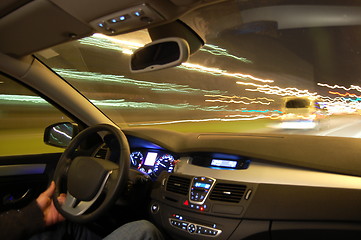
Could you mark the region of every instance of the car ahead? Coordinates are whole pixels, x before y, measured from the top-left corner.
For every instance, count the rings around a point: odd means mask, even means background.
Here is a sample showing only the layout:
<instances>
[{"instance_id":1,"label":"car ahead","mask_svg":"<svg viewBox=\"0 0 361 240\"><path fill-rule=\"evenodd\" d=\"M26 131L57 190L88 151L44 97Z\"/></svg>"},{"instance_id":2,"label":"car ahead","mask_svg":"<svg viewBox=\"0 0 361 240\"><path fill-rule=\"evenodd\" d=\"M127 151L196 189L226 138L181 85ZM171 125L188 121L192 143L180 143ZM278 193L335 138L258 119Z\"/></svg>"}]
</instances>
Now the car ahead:
<instances>
[{"instance_id":1,"label":"car ahead","mask_svg":"<svg viewBox=\"0 0 361 240\"><path fill-rule=\"evenodd\" d=\"M294 97L284 97L282 103L281 110L283 114L280 117L281 123L275 126L282 129L312 129L319 128L322 120L327 116L327 111L326 106L321 106L320 101L313 97L307 97L298 96Z\"/></svg>"},{"instance_id":2,"label":"car ahead","mask_svg":"<svg viewBox=\"0 0 361 240\"><path fill-rule=\"evenodd\" d=\"M170 239L361 239L361 170L360 151L361 123L359 114L361 89L358 83L361 45L361 5L356 1L314 1L300 0L260 1L248 0L226 1L181 1L177 0L137 1L105 1L36 0L32 1L6 1L1 5L0 34L0 186L0 211L22 207L34 200L53 178L57 186L53 199L58 210L70 221L84 223L103 236L123 223L141 219L149 219ZM277 129L269 127L284 114L283 99L301 96L319 99L328 111L326 127L318 129ZM56 198L61 193L67 193L65 203L60 205Z\"/></svg>"}]
</instances>

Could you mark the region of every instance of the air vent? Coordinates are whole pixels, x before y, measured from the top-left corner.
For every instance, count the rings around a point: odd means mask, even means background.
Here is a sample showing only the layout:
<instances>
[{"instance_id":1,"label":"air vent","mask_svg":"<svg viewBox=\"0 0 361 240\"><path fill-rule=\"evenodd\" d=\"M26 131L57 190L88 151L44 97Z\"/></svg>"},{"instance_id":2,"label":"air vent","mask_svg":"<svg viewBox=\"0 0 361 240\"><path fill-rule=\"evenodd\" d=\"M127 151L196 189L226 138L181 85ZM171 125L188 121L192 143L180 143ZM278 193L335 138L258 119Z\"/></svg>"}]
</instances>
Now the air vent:
<instances>
[{"instance_id":1,"label":"air vent","mask_svg":"<svg viewBox=\"0 0 361 240\"><path fill-rule=\"evenodd\" d=\"M189 190L190 182L192 180L185 178L172 175L170 176L169 176L166 187L166 190L172 192L184 195L187 195Z\"/></svg>"},{"instance_id":2,"label":"air vent","mask_svg":"<svg viewBox=\"0 0 361 240\"><path fill-rule=\"evenodd\" d=\"M108 148L105 148L103 147L101 148L96 152L95 157L97 158L106 159L107 154L108 150Z\"/></svg>"},{"instance_id":3,"label":"air vent","mask_svg":"<svg viewBox=\"0 0 361 240\"><path fill-rule=\"evenodd\" d=\"M240 201L245 192L246 188L247 187L243 185L229 184L217 183L211 193L210 198L211 200L228 202L237 203Z\"/></svg>"}]
</instances>

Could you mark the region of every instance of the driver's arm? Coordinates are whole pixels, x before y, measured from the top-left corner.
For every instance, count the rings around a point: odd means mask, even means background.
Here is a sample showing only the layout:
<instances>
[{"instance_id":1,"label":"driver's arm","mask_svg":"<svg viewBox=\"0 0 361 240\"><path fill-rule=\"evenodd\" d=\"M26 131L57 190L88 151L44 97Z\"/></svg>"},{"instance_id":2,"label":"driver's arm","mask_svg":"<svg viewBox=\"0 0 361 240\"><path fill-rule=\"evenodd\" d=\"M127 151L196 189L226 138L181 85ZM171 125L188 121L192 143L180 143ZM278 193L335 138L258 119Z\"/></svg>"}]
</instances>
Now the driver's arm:
<instances>
[{"instance_id":1,"label":"driver's arm","mask_svg":"<svg viewBox=\"0 0 361 240\"><path fill-rule=\"evenodd\" d=\"M0 239L6 239L10 240L25 239L33 235L38 232L42 231L45 227L55 223L64 219L56 210L52 201L51 197L55 189L55 184L52 182L48 189L44 192L34 201L24 208L19 210L11 210L1 214L0 217ZM59 202L63 202L65 196L61 195L59 201Z\"/></svg>"},{"instance_id":2,"label":"driver's arm","mask_svg":"<svg viewBox=\"0 0 361 240\"><path fill-rule=\"evenodd\" d=\"M7 239L11 240L22 239L29 237L38 232L39 232L45 228L45 223L43 219L43 214L41 210L36 201L34 201L24 208L19 210L11 210L0 215L0 239Z\"/></svg>"}]
</instances>

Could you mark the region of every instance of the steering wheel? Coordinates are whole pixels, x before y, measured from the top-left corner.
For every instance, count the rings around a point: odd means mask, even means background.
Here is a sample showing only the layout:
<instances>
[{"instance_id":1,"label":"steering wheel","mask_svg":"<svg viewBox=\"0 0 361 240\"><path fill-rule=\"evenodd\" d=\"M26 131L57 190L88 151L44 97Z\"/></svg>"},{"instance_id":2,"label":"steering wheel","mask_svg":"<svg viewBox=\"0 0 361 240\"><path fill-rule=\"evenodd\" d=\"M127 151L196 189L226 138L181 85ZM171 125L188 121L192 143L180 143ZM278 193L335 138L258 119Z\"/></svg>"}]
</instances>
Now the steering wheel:
<instances>
[{"instance_id":1,"label":"steering wheel","mask_svg":"<svg viewBox=\"0 0 361 240\"><path fill-rule=\"evenodd\" d=\"M53 198L54 204L57 209L63 216L72 221L82 223L91 221L98 217L108 209L114 202L121 191L125 188L128 178L130 162L130 152L128 142L123 132L119 129L113 126L105 124L99 124L85 129L78 134L71 142L60 158L54 173L54 180L56 188ZM110 150L110 158L112 161L91 156L89 153L82 153L82 146L91 142L90 139L94 139L95 134L105 143ZM65 203L60 204L57 198L62 192L66 194ZM107 143L106 138L111 139L111 144ZM100 145L98 141L96 146Z\"/></svg>"}]
</instances>

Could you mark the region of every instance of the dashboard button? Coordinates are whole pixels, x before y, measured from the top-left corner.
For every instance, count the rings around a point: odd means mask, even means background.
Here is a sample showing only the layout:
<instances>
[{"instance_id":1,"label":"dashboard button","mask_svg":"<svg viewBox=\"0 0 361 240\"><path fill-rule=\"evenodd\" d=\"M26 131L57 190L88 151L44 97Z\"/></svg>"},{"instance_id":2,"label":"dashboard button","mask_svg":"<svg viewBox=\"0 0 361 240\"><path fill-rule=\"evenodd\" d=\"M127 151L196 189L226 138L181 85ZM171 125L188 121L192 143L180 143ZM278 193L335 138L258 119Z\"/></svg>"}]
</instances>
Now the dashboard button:
<instances>
[{"instance_id":1,"label":"dashboard button","mask_svg":"<svg viewBox=\"0 0 361 240\"><path fill-rule=\"evenodd\" d=\"M159 204L157 203L153 203L151 206L151 212L154 214L158 213L158 212L160 208Z\"/></svg>"},{"instance_id":2,"label":"dashboard button","mask_svg":"<svg viewBox=\"0 0 361 240\"><path fill-rule=\"evenodd\" d=\"M189 224L188 227L188 232L190 233L194 233L196 230L196 226L193 224Z\"/></svg>"}]
</instances>

